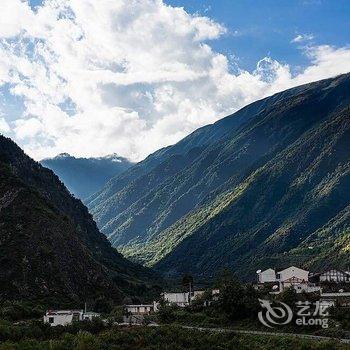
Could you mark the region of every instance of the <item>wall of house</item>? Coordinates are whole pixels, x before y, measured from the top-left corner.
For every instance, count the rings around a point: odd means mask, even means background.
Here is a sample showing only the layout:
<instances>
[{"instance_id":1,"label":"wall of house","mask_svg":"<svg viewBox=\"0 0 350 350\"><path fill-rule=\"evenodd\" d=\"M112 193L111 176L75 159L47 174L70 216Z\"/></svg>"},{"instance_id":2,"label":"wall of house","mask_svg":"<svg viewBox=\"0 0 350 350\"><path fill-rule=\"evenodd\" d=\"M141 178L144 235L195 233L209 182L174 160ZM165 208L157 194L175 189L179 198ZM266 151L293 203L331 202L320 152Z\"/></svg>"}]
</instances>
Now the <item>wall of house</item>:
<instances>
[{"instance_id":1,"label":"wall of house","mask_svg":"<svg viewBox=\"0 0 350 350\"><path fill-rule=\"evenodd\" d=\"M147 314L153 311L153 305L128 305L130 306L126 306L126 310L131 313L134 314Z\"/></svg>"},{"instance_id":2,"label":"wall of house","mask_svg":"<svg viewBox=\"0 0 350 350\"><path fill-rule=\"evenodd\" d=\"M64 326L72 323L73 319L73 315L71 314L57 314L55 315L45 315L44 318L44 323L48 323L52 326L56 326L60 325ZM50 318L53 318L53 323L50 323Z\"/></svg>"},{"instance_id":3,"label":"wall of house","mask_svg":"<svg viewBox=\"0 0 350 350\"><path fill-rule=\"evenodd\" d=\"M298 268L296 267L290 267L286 269L279 272L278 272L277 276L279 277L279 280L283 282L283 281L294 278L295 277L301 280L308 281L308 278L309 272Z\"/></svg>"},{"instance_id":4,"label":"wall of house","mask_svg":"<svg viewBox=\"0 0 350 350\"><path fill-rule=\"evenodd\" d=\"M258 282L261 283L275 282L276 280L276 275L275 270L271 269L270 269L263 271L258 274Z\"/></svg>"},{"instance_id":5,"label":"wall of house","mask_svg":"<svg viewBox=\"0 0 350 350\"><path fill-rule=\"evenodd\" d=\"M334 270L330 270L320 275L320 282L330 281L333 282L345 282L349 281L350 277L345 273L340 271Z\"/></svg>"},{"instance_id":6,"label":"wall of house","mask_svg":"<svg viewBox=\"0 0 350 350\"><path fill-rule=\"evenodd\" d=\"M189 298L189 293L187 292L183 292L185 293L164 293L164 300L170 303L175 303L181 306L185 304L188 304Z\"/></svg>"}]
</instances>

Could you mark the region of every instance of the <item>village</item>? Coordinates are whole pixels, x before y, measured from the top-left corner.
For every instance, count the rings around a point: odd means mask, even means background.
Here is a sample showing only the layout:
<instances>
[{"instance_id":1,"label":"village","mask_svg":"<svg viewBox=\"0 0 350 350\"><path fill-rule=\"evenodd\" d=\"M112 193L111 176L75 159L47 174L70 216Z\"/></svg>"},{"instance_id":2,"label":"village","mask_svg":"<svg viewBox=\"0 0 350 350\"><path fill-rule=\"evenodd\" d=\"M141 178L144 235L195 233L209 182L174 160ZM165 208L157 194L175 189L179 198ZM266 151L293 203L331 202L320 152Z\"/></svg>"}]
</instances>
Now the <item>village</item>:
<instances>
[{"instance_id":1,"label":"village","mask_svg":"<svg viewBox=\"0 0 350 350\"><path fill-rule=\"evenodd\" d=\"M338 305L345 306L350 306L350 271L345 271L332 269L319 273L313 273L295 266L291 266L282 270L270 268L256 271L256 281L253 285L256 290L264 289L268 290L270 295L277 295L288 289L293 289L297 294L304 293L308 294L313 293L319 295L319 301L322 306L326 308ZM123 325L140 325L144 323L145 316L158 312L161 304L173 305L181 308L185 308L191 305L195 301L201 300L205 295L209 296L203 302L205 306L218 300L220 293L220 289L209 289L208 293L204 290L191 290L191 287L189 291L173 292L162 292L158 300L148 304L127 304L123 306L124 310ZM88 311L85 306L85 310L48 310L44 316L43 321L51 326L64 326L81 321L91 321L96 318L101 318L101 314L96 312Z\"/></svg>"}]
</instances>

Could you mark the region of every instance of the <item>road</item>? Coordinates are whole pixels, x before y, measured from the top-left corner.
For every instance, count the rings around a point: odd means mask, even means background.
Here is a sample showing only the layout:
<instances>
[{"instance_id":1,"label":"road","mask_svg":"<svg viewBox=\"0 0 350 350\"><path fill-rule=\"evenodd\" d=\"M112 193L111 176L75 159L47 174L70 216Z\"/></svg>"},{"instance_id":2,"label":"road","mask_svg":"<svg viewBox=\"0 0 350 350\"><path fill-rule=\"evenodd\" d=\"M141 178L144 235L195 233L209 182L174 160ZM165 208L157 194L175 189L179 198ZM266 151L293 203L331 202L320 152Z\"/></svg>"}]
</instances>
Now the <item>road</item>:
<instances>
[{"instance_id":1,"label":"road","mask_svg":"<svg viewBox=\"0 0 350 350\"><path fill-rule=\"evenodd\" d=\"M257 331L242 330L238 329L216 328L199 327L191 326L182 326L183 328L190 329L194 329L202 331L219 332L228 332L244 334L262 335L271 336L285 336L302 338L306 339L323 341L326 340L336 340L342 343L350 344L350 339L344 339L334 338L323 336L318 336L306 334L290 333L271 332Z\"/></svg>"}]
</instances>

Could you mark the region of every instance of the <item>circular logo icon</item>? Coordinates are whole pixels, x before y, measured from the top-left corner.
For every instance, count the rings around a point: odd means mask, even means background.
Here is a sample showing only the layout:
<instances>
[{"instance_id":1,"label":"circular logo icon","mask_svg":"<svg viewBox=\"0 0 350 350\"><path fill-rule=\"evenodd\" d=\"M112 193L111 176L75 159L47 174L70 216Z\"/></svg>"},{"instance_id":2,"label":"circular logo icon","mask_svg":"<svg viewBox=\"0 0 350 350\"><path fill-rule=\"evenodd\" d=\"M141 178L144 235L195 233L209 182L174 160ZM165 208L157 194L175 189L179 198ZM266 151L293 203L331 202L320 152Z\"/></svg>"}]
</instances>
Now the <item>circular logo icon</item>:
<instances>
[{"instance_id":1,"label":"circular logo icon","mask_svg":"<svg viewBox=\"0 0 350 350\"><path fill-rule=\"evenodd\" d=\"M291 322L293 315L292 309L286 304L282 302L275 302L279 305L272 306L272 302L268 300L259 299L260 304L264 310L263 310L258 313L258 317L260 322L267 327L272 328L277 325L285 325Z\"/></svg>"}]
</instances>

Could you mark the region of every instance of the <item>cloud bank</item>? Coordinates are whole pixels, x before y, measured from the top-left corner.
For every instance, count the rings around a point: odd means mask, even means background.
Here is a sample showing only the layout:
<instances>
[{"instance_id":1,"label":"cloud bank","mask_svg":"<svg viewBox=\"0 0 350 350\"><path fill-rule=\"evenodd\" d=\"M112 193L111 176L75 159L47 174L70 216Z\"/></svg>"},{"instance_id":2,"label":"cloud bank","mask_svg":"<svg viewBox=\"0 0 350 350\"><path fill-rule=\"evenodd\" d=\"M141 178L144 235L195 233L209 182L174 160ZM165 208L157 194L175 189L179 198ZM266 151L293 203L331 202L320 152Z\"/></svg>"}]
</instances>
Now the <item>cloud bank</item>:
<instances>
[{"instance_id":1,"label":"cloud bank","mask_svg":"<svg viewBox=\"0 0 350 350\"><path fill-rule=\"evenodd\" d=\"M253 101L289 87L350 71L350 49L327 46L306 47L305 51L310 60L310 65L297 75L292 75L290 67L267 57L258 62L254 72L238 70L234 73L230 70L228 58L212 50L209 42L225 34L226 28L208 18L187 14L184 9L171 7L158 0L46 0L43 6L33 11L25 0L0 0L0 84L8 93L21 101L23 110L16 118L1 114L0 131L9 134L32 156L37 159L65 152L78 156L100 156L116 152L133 160L139 160L159 148L176 142L200 126L214 122Z\"/></svg>"}]
</instances>

